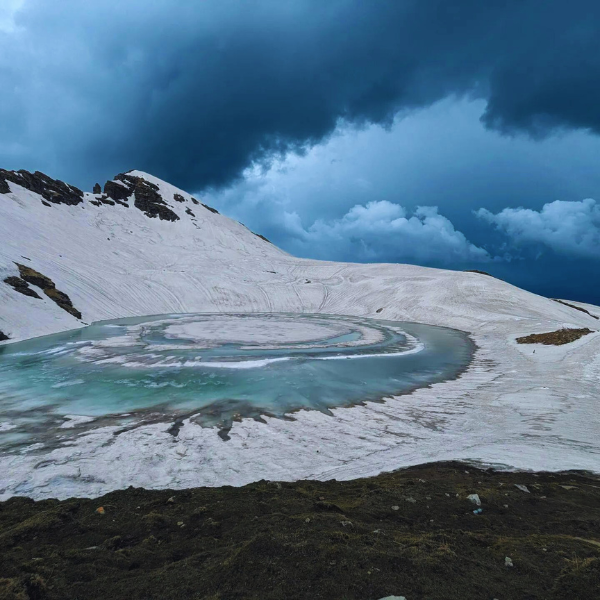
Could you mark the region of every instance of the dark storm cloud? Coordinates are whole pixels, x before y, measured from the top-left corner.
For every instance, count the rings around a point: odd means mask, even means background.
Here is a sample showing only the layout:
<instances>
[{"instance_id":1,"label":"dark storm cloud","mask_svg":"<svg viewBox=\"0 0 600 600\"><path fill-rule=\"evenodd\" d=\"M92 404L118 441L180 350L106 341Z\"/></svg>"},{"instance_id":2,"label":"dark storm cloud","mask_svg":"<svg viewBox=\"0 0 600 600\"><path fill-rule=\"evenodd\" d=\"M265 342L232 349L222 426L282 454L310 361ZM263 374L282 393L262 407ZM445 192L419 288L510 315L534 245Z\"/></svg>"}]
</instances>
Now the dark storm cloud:
<instances>
[{"instance_id":1,"label":"dark storm cloud","mask_svg":"<svg viewBox=\"0 0 600 600\"><path fill-rule=\"evenodd\" d=\"M250 164L315 144L330 134L341 120L355 124L390 123L395 113L425 106L446 96L468 94L486 99L485 125L507 132L525 131L539 136L554 128L585 128L600 133L600 52L600 3L595 0L426 0L381 0L374 2L343 0L279 0L129 1L25 0L12 31L0 33L0 161L4 167L45 168L82 186L131 167L146 170L191 190L230 183Z\"/></svg>"}]
</instances>

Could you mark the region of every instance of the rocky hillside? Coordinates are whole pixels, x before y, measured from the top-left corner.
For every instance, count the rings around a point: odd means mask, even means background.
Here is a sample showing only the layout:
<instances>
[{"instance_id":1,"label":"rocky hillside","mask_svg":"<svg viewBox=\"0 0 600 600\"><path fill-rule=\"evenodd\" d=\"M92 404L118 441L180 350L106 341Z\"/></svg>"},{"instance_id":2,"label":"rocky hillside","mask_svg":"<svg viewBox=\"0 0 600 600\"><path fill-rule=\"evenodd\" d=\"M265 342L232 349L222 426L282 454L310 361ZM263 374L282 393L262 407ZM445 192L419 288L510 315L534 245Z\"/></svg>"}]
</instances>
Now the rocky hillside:
<instances>
[{"instance_id":1,"label":"rocky hillside","mask_svg":"<svg viewBox=\"0 0 600 600\"><path fill-rule=\"evenodd\" d=\"M18 340L81 326L96 320L148 314L214 311L278 311L343 313L427 322L473 331L483 324L514 323L516 319L551 322L556 330L563 326L596 328L598 322L583 311L529 293L480 273L462 273L404 265L357 265L304 260L291 257L239 223L224 216L182 190L140 171L122 173L89 193L39 172L0 170L0 339Z\"/></svg>"}]
</instances>

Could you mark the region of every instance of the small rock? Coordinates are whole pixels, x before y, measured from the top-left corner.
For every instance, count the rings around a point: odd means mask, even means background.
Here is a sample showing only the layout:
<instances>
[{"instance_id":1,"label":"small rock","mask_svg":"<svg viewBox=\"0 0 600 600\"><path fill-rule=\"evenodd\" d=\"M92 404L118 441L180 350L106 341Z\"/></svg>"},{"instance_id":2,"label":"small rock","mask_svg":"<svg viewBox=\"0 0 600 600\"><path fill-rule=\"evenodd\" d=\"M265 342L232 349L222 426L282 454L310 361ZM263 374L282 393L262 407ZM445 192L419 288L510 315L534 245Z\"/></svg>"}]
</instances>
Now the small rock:
<instances>
[{"instance_id":1,"label":"small rock","mask_svg":"<svg viewBox=\"0 0 600 600\"><path fill-rule=\"evenodd\" d=\"M402 596L389 596L387 597L379 599L381 600L406 600L406 597Z\"/></svg>"},{"instance_id":2,"label":"small rock","mask_svg":"<svg viewBox=\"0 0 600 600\"><path fill-rule=\"evenodd\" d=\"M353 523L350 521L341 521L341 525L345 527L348 526L352 526L353 528Z\"/></svg>"},{"instance_id":3,"label":"small rock","mask_svg":"<svg viewBox=\"0 0 600 600\"><path fill-rule=\"evenodd\" d=\"M514 565L512 559L509 557L505 557L505 566L508 567L513 567Z\"/></svg>"},{"instance_id":4,"label":"small rock","mask_svg":"<svg viewBox=\"0 0 600 600\"><path fill-rule=\"evenodd\" d=\"M413 498L411 497L407 497L405 500L410 503L416 504L414 503L418 502Z\"/></svg>"},{"instance_id":5,"label":"small rock","mask_svg":"<svg viewBox=\"0 0 600 600\"><path fill-rule=\"evenodd\" d=\"M514 484L515 487L521 491L525 492L526 493L530 493L530 491L527 487L526 485L518 484Z\"/></svg>"},{"instance_id":6,"label":"small rock","mask_svg":"<svg viewBox=\"0 0 600 600\"><path fill-rule=\"evenodd\" d=\"M100 506L102 507L98 507L95 512L98 514L102 515L105 514L105 510L104 507Z\"/></svg>"},{"instance_id":7,"label":"small rock","mask_svg":"<svg viewBox=\"0 0 600 600\"><path fill-rule=\"evenodd\" d=\"M310 523L310 518L306 518L305 521L306 523Z\"/></svg>"},{"instance_id":8,"label":"small rock","mask_svg":"<svg viewBox=\"0 0 600 600\"><path fill-rule=\"evenodd\" d=\"M479 494L471 494L466 498L469 500L473 503L478 506L481 506L481 501L479 496L477 495Z\"/></svg>"},{"instance_id":9,"label":"small rock","mask_svg":"<svg viewBox=\"0 0 600 600\"><path fill-rule=\"evenodd\" d=\"M167 503L175 503L175 497L173 496L168 498Z\"/></svg>"},{"instance_id":10,"label":"small rock","mask_svg":"<svg viewBox=\"0 0 600 600\"><path fill-rule=\"evenodd\" d=\"M179 521L178 523L177 521L177 525L180 527L184 527L185 525L183 521Z\"/></svg>"},{"instance_id":11,"label":"small rock","mask_svg":"<svg viewBox=\"0 0 600 600\"><path fill-rule=\"evenodd\" d=\"M573 490L578 488L576 486L566 485L559 486L566 490Z\"/></svg>"},{"instance_id":12,"label":"small rock","mask_svg":"<svg viewBox=\"0 0 600 600\"><path fill-rule=\"evenodd\" d=\"M480 508L478 509L473 510L473 513L476 515L482 514L483 510L483 509Z\"/></svg>"},{"instance_id":13,"label":"small rock","mask_svg":"<svg viewBox=\"0 0 600 600\"><path fill-rule=\"evenodd\" d=\"M391 507L392 510L397 511L398 511L400 507L396 505L395 505Z\"/></svg>"}]
</instances>

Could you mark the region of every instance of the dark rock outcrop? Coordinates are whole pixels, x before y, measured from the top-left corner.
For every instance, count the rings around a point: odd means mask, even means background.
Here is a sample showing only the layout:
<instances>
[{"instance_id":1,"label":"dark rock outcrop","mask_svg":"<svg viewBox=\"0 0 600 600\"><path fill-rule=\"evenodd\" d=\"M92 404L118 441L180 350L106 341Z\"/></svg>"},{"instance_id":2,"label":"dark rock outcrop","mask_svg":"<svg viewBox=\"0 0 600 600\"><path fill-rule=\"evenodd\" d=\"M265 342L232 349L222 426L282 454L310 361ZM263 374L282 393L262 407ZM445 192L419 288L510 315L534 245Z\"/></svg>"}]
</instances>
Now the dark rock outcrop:
<instances>
[{"instance_id":1,"label":"dark rock outcrop","mask_svg":"<svg viewBox=\"0 0 600 600\"><path fill-rule=\"evenodd\" d=\"M81 313L73 305L71 300L67 294L57 289L54 283L50 278L35 270L19 263L15 263L19 269L20 277L13 276L5 278L4 282L12 287L16 291L24 295L38 299L41 299L38 293L30 288L29 285L33 285L43 290L44 294L54 302L61 308L75 317L81 319Z\"/></svg>"},{"instance_id":2,"label":"dark rock outcrop","mask_svg":"<svg viewBox=\"0 0 600 600\"><path fill-rule=\"evenodd\" d=\"M0 341L5 341L10 339L9 336L5 334L1 331L0 332Z\"/></svg>"},{"instance_id":3,"label":"dark rock outcrop","mask_svg":"<svg viewBox=\"0 0 600 600\"><path fill-rule=\"evenodd\" d=\"M202 206L211 212L215 214L220 214L219 211L203 203L201 203Z\"/></svg>"},{"instance_id":4,"label":"dark rock outcrop","mask_svg":"<svg viewBox=\"0 0 600 600\"><path fill-rule=\"evenodd\" d=\"M83 192L77 188L61 181L53 179L43 173L38 171L31 173L25 170L11 171L0 169L0 193L9 193L7 182L9 181L40 195L48 202L55 204L77 205L83 201Z\"/></svg>"},{"instance_id":5,"label":"dark rock outcrop","mask_svg":"<svg viewBox=\"0 0 600 600\"><path fill-rule=\"evenodd\" d=\"M258 234L254 232L251 232L256 236L263 240L264 241L271 244L272 242L264 236L260 234Z\"/></svg>"},{"instance_id":6,"label":"dark rock outcrop","mask_svg":"<svg viewBox=\"0 0 600 600\"><path fill-rule=\"evenodd\" d=\"M174 196L174 200L178 202L185 202L185 200L183 196L177 193L175 193Z\"/></svg>"},{"instance_id":7,"label":"dark rock outcrop","mask_svg":"<svg viewBox=\"0 0 600 600\"><path fill-rule=\"evenodd\" d=\"M96 183L93 187L93 193L96 194L100 194L102 193L102 189L99 183Z\"/></svg>"},{"instance_id":8,"label":"dark rock outcrop","mask_svg":"<svg viewBox=\"0 0 600 600\"><path fill-rule=\"evenodd\" d=\"M192 210L188 207L187 206L185 213L193 217L195 217L195 215Z\"/></svg>"},{"instance_id":9,"label":"dark rock outcrop","mask_svg":"<svg viewBox=\"0 0 600 600\"><path fill-rule=\"evenodd\" d=\"M574 305L562 300L558 299L552 298L552 300L563 305L567 306L580 312L584 313L597 320L599 320L599 317L591 313L587 310L581 307Z\"/></svg>"},{"instance_id":10,"label":"dark rock outcrop","mask_svg":"<svg viewBox=\"0 0 600 600\"><path fill-rule=\"evenodd\" d=\"M128 199L131 195L133 191L130 187L121 182L112 180L114 181L107 181L104 186L104 194L113 199L123 201Z\"/></svg>"},{"instance_id":11,"label":"dark rock outcrop","mask_svg":"<svg viewBox=\"0 0 600 600\"><path fill-rule=\"evenodd\" d=\"M134 197L134 206L143 212L147 216L151 218L157 217L162 220L173 221L179 220L179 216L169 207L167 203L160 194L158 186L139 177L123 173L117 175L114 180L106 183L104 187L104 193L109 197L116 201L122 201L129 198L133 193Z\"/></svg>"},{"instance_id":12,"label":"dark rock outcrop","mask_svg":"<svg viewBox=\"0 0 600 600\"><path fill-rule=\"evenodd\" d=\"M4 279L4 283L10 286L16 291L26 296L32 297L37 299L41 299L40 295L29 287L28 283L19 277L12 276Z\"/></svg>"}]
</instances>

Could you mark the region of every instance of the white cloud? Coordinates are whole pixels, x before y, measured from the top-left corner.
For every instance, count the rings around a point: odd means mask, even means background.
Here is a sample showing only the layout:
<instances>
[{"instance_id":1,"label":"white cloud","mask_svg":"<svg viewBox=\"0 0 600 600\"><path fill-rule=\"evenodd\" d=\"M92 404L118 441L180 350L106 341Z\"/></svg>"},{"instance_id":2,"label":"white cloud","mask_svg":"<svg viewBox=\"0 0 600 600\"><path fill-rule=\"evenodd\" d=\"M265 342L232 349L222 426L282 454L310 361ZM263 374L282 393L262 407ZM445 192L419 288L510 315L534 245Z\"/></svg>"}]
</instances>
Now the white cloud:
<instances>
[{"instance_id":1,"label":"white cloud","mask_svg":"<svg viewBox=\"0 0 600 600\"><path fill-rule=\"evenodd\" d=\"M540 211L524 208L506 208L496 214L484 209L479 209L475 214L489 223L493 224L516 244L529 245L544 245L561 254L590 258L600 258L600 206L593 198L580 201L556 201L544 205Z\"/></svg>"},{"instance_id":2,"label":"white cloud","mask_svg":"<svg viewBox=\"0 0 600 600\"><path fill-rule=\"evenodd\" d=\"M293 218L287 213L288 224L293 225L295 242L304 255L309 248L310 255L321 258L345 260L402 262L407 261L425 264L445 264L476 261L481 262L491 260L486 251L470 243L462 232L456 230L448 219L438 213L437 207L419 207L411 214L402 206L385 200L369 202L365 205L355 205L341 218L327 221L317 220L307 228L302 228L299 217Z\"/></svg>"},{"instance_id":3,"label":"white cloud","mask_svg":"<svg viewBox=\"0 0 600 600\"><path fill-rule=\"evenodd\" d=\"M457 230L449 219L439 214L437 206L420 206L412 211L400 204L384 200L374 200L349 206L341 217L311 219L311 213L333 212L334 207L321 200L318 210L310 211L298 201L295 192L296 183L282 167L291 167L302 158L289 156L282 164L274 165L266 175L258 169L247 170L244 179L228 189L201 194L204 202L217 207L229 216L238 219L252 229L265 235L276 244L292 254L303 257L354 262L407 262L435 266L450 266L463 263L484 262L492 260L487 251L470 243L463 233ZM356 179L356 186L362 184Z\"/></svg>"}]
</instances>

